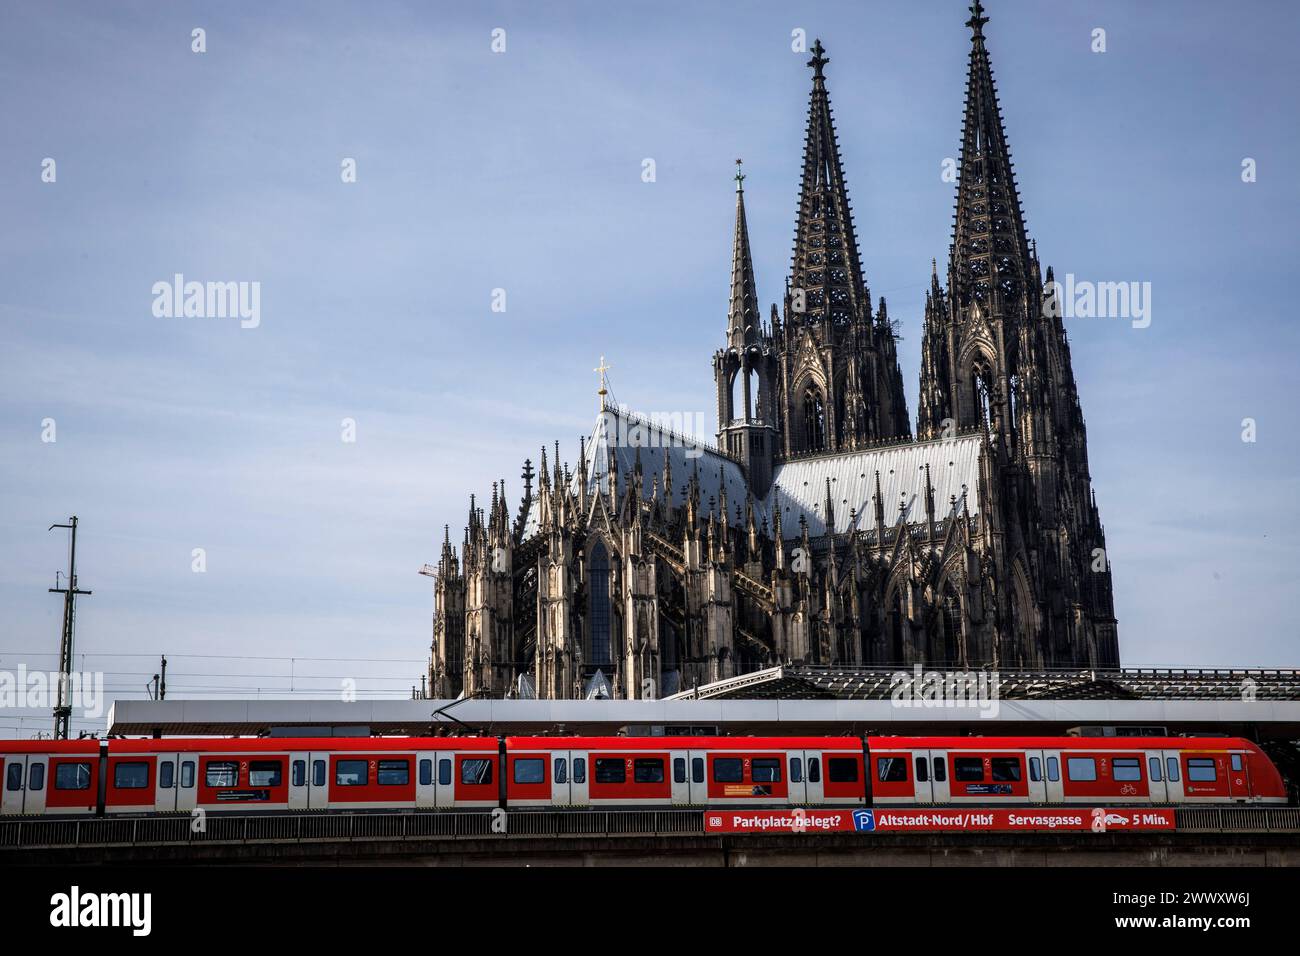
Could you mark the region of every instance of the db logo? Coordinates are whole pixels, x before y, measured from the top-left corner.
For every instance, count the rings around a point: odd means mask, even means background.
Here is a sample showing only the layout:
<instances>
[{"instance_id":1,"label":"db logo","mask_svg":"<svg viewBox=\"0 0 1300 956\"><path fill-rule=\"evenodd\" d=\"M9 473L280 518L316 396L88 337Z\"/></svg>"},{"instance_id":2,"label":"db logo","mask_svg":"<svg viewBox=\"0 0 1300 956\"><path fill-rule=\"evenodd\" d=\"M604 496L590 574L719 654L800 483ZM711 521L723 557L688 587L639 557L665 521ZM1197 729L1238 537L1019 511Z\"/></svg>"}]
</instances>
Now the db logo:
<instances>
[{"instance_id":1,"label":"db logo","mask_svg":"<svg viewBox=\"0 0 1300 956\"><path fill-rule=\"evenodd\" d=\"M722 817L715 815L711 815L709 818L709 826L722 826Z\"/></svg>"}]
</instances>

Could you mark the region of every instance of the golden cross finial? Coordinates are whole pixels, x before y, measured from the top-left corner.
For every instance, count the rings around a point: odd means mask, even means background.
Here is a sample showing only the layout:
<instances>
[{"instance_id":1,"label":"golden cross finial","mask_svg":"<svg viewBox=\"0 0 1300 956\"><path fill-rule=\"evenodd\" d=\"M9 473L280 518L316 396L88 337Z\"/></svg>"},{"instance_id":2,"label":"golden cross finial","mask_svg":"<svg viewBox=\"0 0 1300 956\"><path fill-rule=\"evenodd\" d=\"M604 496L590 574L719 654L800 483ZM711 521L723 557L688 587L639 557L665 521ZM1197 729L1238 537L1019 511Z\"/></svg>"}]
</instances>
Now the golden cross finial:
<instances>
[{"instance_id":1,"label":"golden cross finial","mask_svg":"<svg viewBox=\"0 0 1300 956\"><path fill-rule=\"evenodd\" d=\"M601 408L604 409L605 398L608 393L606 373L613 367L605 363L607 362L603 354L600 358L600 365L592 370L599 374L600 378L600 386L598 393L601 399Z\"/></svg>"}]
</instances>

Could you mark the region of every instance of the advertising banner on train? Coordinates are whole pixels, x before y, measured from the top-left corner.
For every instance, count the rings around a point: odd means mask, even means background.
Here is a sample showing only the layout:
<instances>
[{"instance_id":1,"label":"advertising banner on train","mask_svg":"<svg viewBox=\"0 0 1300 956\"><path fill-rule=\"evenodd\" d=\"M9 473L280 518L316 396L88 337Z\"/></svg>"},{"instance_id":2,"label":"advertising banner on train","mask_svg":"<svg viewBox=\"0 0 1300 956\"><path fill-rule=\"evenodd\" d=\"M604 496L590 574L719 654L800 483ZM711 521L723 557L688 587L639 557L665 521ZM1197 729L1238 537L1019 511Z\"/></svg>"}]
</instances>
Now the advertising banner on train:
<instances>
[{"instance_id":1,"label":"advertising banner on train","mask_svg":"<svg viewBox=\"0 0 1300 956\"><path fill-rule=\"evenodd\" d=\"M867 809L711 810L704 813L706 832L733 833L913 832L918 831L970 831L1001 832L1062 830L1097 832L1175 830L1175 810L1168 808L1081 808L1039 808L993 809L944 808Z\"/></svg>"}]
</instances>

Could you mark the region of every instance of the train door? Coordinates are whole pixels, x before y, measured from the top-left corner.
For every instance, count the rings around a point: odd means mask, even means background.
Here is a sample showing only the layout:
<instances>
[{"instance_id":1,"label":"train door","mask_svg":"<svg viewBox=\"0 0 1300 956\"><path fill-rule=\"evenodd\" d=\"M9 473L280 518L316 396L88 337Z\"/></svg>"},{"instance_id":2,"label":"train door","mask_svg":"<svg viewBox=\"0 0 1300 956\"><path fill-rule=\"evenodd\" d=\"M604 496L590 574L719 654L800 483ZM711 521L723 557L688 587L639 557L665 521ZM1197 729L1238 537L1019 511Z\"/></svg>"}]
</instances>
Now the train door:
<instances>
[{"instance_id":1,"label":"train door","mask_svg":"<svg viewBox=\"0 0 1300 956\"><path fill-rule=\"evenodd\" d=\"M567 807L572 805L572 769L570 751L551 751L551 766L552 787L551 804L556 807ZM673 791L675 803L677 793L675 784Z\"/></svg>"},{"instance_id":2,"label":"train door","mask_svg":"<svg viewBox=\"0 0 1300 956\"><path fill-rule=\"evenodd\" d=\"M674 751L670 753L671 771L671 797L673 805L691 805L690 794L689 751Z\"/></svg>"},{"instance_id":3,"label":"train door","mask_svg":"<svg viewBox=\"0 0 1300 956\"><path fill-rule=\"evenodd\" d=\"M808 805L820 805L824 803L824 790L823 775L824 771L822 755L820 751L804 751L805 801Z\"/></svg>"},{"instance_id":4,"label":"train door","mask_svg":"<svg viewBox=\"0 0 1300 956\"><path fill-rule=\"evenodd\" d=\"M329 761L330 753L326 751L317 751L309 753L307 788L308 809L329 809L329 790L328 785Z\"/></svg>"},{"instance_id":5,"label":"train door","mask_svg":"<svg viewBox=\"0 0 1300 956\"><path fill-rule=\"evenodd\" d=\"M570 802L571 806L587 806L589 802L590 760L588 751L569 751Z\"/></svg>"},{"instance_id":6,"label":"train door","mask_svg":"<svg viewBox=\"0 0 1300 956\"><path fill-rule=\"evenodd\" d=\"M1064 790L1062 780L1062 759L1060 750L1042 750L1044 770L1046 802L1059 804L1064 802Z\"/></svg>"},{"instance_id":7,"label":"train door","mask_svg":"<svg viewBox=\"0 0 1300 956\"><path fill-rule=\"evenodd\" d=\"M160 753L157 757L157 772L155 776L155 791L154 804L156 812L174 812L177 808L177 772L179 755L175 753Z\"/></svg>"},{"instance_id":8,"label":"train door","mask_svg":"<svg viewBox=\"0 0 1300 956\"><path fill-rule=\"evenodd\" d=\"M11 755L4 758L3 765L3 778L0 782L2 793L0 797L0 813L7 815L21 813L22 809L26 775L26 757L18 755Z\"/></svg>"},{"instance_id":9,"label":"train door","mask_svg":"<svg viewBox=\"0 0 1300 956\"><path fill-rule=\"evenodd\" d=\"M1228 754L1228 775L1229 795L1235 801L1245 801L1250 798L1251 790L1248 765L1245 754L1241 752L1233 752Z\"/></svg>"},{"instance_id":10,"label":"train door","mask_svg":"<svg viewBox=\"0 0 1300 956\"><path fill-rule=\"evenodd\" d=\"M26 764L27 775L25 792L23 804L23 812L28 814L44 812L46 804L46 795L47 789L50 784L48 780L49 760L48 756L42 755L29 755Z\"/></svg>"},{"instance_id":11,"label":"train door","mask_svg":"<svg viewBox=\"0 0 1300 956\"><path fill-rule=\"evenodd\" d=\"M455 766L455 753L448 751L439 751L434 756L434 766L435 806L440 809L449 809L454 807L455 801L454 772Z\"/></svg>"},{"instance_id":12,"label":"train door","mask_svg":"<svg viewBox=\"0 0 1300 956\"><path fill-rule=\"evenodd\" d=\"M800 751L787 751L787 759L788 799L792 806L798 806L807 802L806 789L806 770L804 753Z\"/></svg>"},{"instance_id":13,"label":"train door","mask_svg":"<svg viewBox=\"0 0 1300 956\"><path fill-rule=\"evenodd\" d=\"M1158 804L1168 802L1166 778L1163 756L1160 751L1145 751L1146 773L1150 802Z\"/></svg>"},{"instance_id":14,"label":"train door","mask_svg":"<svg viewBox=\"0 0 1300 956\"><path fill-rule=\"evenodd\" d=\"M175 810L184 812L192 813L197 806L197 781L198 755L193 753L178 754L178 759L176 775L176 799Z\"/></svg>"},{"instance_id":15,"label":"train door","mask_svg":"<svg viewBox=\"0 0 1300 956\"><path fill-rule=\"evenodd\" d=\"M932 796L933 802L937 804L949 804L951 795L949 776L949 758L946 750L929 750L929 772Z\"/></svg>"},{"instance_id":16,"label":"train door","mask_svg":"<svg viewBox=\"0 0 1300 956\"><path fill-rule=\"evenodd\" d=\"M1044 752L1040 750L1026 750L1025 755L1027 771L1027 790L1029 802L1039 804L1048 802L1046 761Z\"/></svg>"},{"instance_id":17,"label":"train door","mask_svg":"<svg viewBox=\"0 0 1300 956\"><path fill-rule=\"evenodd\" d=\"M1165 750L1153 752L1160 757L1164 770L1163 774L1166 800L1171 803L1177 803L1185 801L1185 793L1182 779L1180 754L1179 750Z\"/></svg>"},{"instance_id":18,"label":"train door","mask_svg":"<svg viewBox=\"0 0 1300 956\"><path fill-rule=\"evenodd\" d=\"M689 755L689 782L690 804L695 805L707 805L709 801L708 796L707 773L707 752L702 750L690 750Z\"/></svg>"},{"instance_id":19,"label":"train door","mask_svg":"<svg viewBox=\"0 0 1300 956\"><path fill-rule=\"evenodd\" d=\"M930 804L934 802L931 761L929 752L925 750L915 750L912 755L914 790L914 799L917 804Z\"/></svg>"},{"instance_id":20,"label":"train door","mask_svg":"<svg viewBox=\"0 0 1300 956\"><path fill-rule=\"evenodd\" d=\"M289 776L287 796L288 810L305 810L310 808L310 762L311 754L307 752L289 752Z\"/></svg>"},{"instance_id":21,"label":"train door","mask_svg":"<svg viewBox=\"0 0 1300 956\"><path fill-rule=\"evenodd\" d=\"M416 799L415 804L417 809L432 809L436 807L436 753L427 751L415 753L416 779Z\"/></svg>"}]
</instances>

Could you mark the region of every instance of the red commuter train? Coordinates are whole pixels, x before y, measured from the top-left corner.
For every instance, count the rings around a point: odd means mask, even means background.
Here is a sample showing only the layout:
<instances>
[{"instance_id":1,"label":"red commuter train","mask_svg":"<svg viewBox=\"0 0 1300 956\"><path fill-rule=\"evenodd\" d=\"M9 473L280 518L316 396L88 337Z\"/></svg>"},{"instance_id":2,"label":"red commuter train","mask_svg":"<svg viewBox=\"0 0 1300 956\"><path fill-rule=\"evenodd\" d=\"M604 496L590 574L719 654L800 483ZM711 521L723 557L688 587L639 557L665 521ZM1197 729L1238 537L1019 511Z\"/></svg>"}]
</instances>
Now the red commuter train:
<instances>
[{"instance_id":1,"label":"red commuter train","mask_svg":"<svg viewBox=\"0 0 1300 956\"><path fill-rule=\"evenodd\" d=\"M192 812L263 812L517 808L924 806L1134 805L1287 803L1286 787L1277 769L1255 744L1239 738L1181 737L1139 738L1023 737L619 737L178 738L0 742L0 814L99 815Z\"/></svg>"}]
</instances>

